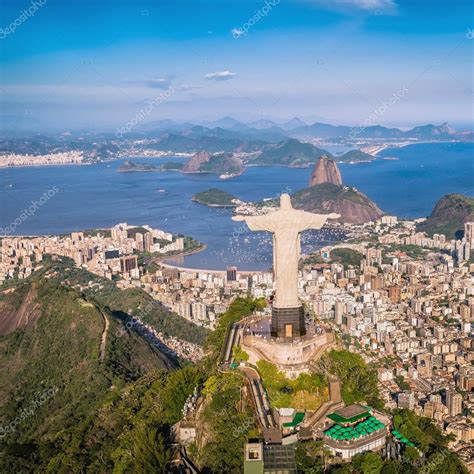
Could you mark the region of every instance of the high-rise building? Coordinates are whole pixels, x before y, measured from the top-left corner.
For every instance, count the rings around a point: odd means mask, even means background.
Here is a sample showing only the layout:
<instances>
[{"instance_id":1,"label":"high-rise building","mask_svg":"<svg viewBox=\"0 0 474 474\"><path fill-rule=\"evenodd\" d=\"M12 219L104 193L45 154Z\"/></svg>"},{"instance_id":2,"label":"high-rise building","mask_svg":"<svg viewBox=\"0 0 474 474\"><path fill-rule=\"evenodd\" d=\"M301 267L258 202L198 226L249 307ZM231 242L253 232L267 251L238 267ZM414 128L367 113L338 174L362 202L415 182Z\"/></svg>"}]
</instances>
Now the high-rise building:
<instances>
[{"instance_id":1,"label":"high-rise building","mask_svg":"<svg viewBox=\"0 0 474 474\"><path fill-rule=\"evenodd\" d=\"M335 320L336 324L341 325L343 321L344 309L345 305L344 302L337 300L335 303Z\"/></svg>"},{"instance_id":2,"label":"high-rise building","mask_svg":"<svg viewBox=\"0 0 474 474\"><path fill-rule=\"evenodd\" d=\"M154 241L152 232L148 232L143 235L144 250L146 252L151 252L152 250L153 243Z\"/></svg>"},{"instance_id":3,"label":"high-rise building","mask_svg":"<svg viewBox=\"0 0 474 474\"><path fill-rule=\"evenodd\" d=\"M84 258L83 254L81 250L79 250L75 252L74 256L74 260L77 266L81 266L84 262Z\"/></svg>"},{"instance_id":4,"label":"high-rise building","mask_svg":"<svg viewBox=\"0 0 474 474\"><path fill-rule=\"evenodd\" d=\"M385 215L387 216L382 216L381 221L382 224L387 225L396 225L398 220L399 219L395 216L391 216Z\"/></svg>"},{"instance_id":5,"label":"high-rise building","mask_svg":"<svg viewBox=\"0 0 474 474\"><path fill-rule=\"evenodd\" d=\"M393 303L399 303L401 298L401 290L399 286L393 286L388 289L389 297L390 301Z\"/></svg>"},{"instance_id":6,"label":"high-rise building","mask_svg":"<svg viewBox=\"0 0 474 474\"><path fill-rule=\"evenodd\" d=\"M458 240L455 245L456 259L460 262L466 261L470 259L471 244L465 239L461 240Z\"/></svg>"},{"instance_id":7,"label":"high-rise building","mask_svg":"<svg viewBox=\"0 0 474 474\"><path fill-rule=\"evenodd\" d=\"M409 391L406 391L398 393L397 398L397 404L398 408L403 409L413 409L415 404L415 400L413 392Z\"/></svg>"},{"instance_id":8,"label":"high-rise building","mask_svg":"<svg viewBox=\"0 0 474 474\"><path fill-rule=\"evenodd\" d=\"M450 416L454 416L462 413L462 395L455 391L447 391L446 396L446 404L448 408Z\"/></svg>"},{"instance_id":9,"label":"high-rise building","mask_svg":"<svg viewBox=\"0 0 474 474\"><path fill-rule=\"evenodd\" d=\"M130 255L126 256L123 256L120 258L121 272L125 273L129 273L132 270L138 268L138 257L135 255Z\"/></svg>"},{"instance_id":10,"label":"high-rise building","mask_svg":"<svg viewBox=\"0 0 474 474\"><path fill-rule=\"evenodd\" d=\"M227 267L227 281L236 281L237 279L237 267L233 266L229 267Z\"/></svg>"},{"instance_id":11,"label":"high-rise building","mask_svg":"<svg viewBox=\"0 0 474 474\"><path fill-rule=\"evenodd\" d=\"M469 244L470 248L470 249L474 249L474 222L468 222L464 224L464 237Z\"/></svg>"},{"instance_id":12,"label":"high-rise building","mask_svg":"<svg viewBox=\"0 0 474 474\"><path fill-rule=\"evenodd\" d=\"M376 263L376 264L381 265L382 263L382 250L377 248L367 248L366 253L367 265L372 266Z\"/></svg>"},{"instance_id":13,"label":"high-rise building","mask_svg":"<svg viewBox=\"0 0 474 474\"><path fill-rule=\"evenodd\" d=\"M135 235L135 240L137 244L137 249L140 251L144 251L144 235L138 232Z\"/></svg>"}]
</instances>

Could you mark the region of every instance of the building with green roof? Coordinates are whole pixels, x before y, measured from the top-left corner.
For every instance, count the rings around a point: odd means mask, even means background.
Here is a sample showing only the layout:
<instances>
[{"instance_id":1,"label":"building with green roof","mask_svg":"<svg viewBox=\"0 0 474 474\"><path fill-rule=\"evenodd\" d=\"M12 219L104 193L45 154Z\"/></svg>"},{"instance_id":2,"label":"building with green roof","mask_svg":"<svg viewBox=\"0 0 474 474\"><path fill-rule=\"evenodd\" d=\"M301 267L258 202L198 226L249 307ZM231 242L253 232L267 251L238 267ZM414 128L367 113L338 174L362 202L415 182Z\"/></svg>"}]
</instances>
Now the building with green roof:
<instances>
[{"instance_id":1,"label":"building with green roof","mask_svg":"<svg viewBox=\"0 0 474 474\"><path fill-rule=\"evenodd\" d=\"M373 451L381 449L385 444L387 432L385 424L373 415L370 408L359 405L350 405L334 412L326 417L333 423L329 428L324 431L323 439L326 447L336 456L346 459L350 459L357 454L371 450Z\"/></svg>"}]
</instances>

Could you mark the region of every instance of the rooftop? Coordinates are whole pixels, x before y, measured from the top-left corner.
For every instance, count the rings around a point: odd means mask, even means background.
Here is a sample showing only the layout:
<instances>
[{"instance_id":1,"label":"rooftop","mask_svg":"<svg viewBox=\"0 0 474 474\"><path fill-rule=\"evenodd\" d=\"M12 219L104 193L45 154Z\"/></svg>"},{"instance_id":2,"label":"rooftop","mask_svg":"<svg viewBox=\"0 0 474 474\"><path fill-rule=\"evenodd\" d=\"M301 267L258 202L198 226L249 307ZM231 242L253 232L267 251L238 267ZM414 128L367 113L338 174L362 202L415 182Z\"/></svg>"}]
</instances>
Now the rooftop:
<instances>
[{"instance_id":1,"label":"rooftop","mask_svg":"<svg viewBox=\"0 0 474 474\"><path fill-rule=\"evenodd\" d=\"M265 471L271 470L282 471L289 474L296 474L297 470L295 456L295 448L291 445L267 445L263 447L263 451L264 467Z\"/></svg>"},{"instance_id":2,"label":"rooftop","mask_svg":"<svg viewBox=\"0 0 474 474\"><path fill-rule=\"evenodd\" d=\"M366 418L370 416L370 411L365 407L358 405L350 405L328 415L328 419L329 418L337 423L353 423L361 419Z\"/></svg>"},{"instance_id":3,"label":"rooftop","mask_svg":"<svg viewBox=\"0 0 474 474\"><path fill-rule=\"evenodd\" d=\"M337 423L324 432L324 435L335 440L353 440L361 438L365 436L370 435L385 428L385 424L374 417L370 415L364 421L360 422L353 426L343 426ZM355 415L356 418L359 415Z\"/></svg>"}]
</instances>

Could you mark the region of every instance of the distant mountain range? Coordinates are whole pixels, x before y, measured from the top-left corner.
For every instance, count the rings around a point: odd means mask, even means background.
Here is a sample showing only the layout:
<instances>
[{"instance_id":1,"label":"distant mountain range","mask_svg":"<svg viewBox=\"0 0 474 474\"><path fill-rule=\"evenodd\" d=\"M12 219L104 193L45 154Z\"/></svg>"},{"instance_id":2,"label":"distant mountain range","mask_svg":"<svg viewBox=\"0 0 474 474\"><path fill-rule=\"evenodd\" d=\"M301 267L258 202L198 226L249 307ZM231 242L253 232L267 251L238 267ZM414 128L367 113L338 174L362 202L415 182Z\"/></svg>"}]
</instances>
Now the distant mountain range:
<instances>
[{"instance_id":1,"label":"distant mountain range","mask_svg":"<svg viewBox=\"0 0 474 474\"><path fill-rule=\"evenodd\" d=\"M130 156L141 156L141 152L153 150L169 153L195 153L204 150L212 154L226 153L260 154L260 163L265 165L278 164L289 166L305 166L309 163L314 163L321 154L330 155L327 151L308 145L320 141L360 147L380 144L390 140L399 141L411 140L434 141L448 140L469 142L474 141L473 131L458 132L448 124L418 126L406 131L377 125L362 128L318 123L308 124L297 118L281 123L263 119L247 123L228 117L216 121L196 123L174 121L165 119L136 125L128 133L77 133L67 132L50 135L26 134L22 136L7 134L8 127L3 128L0 140L0 153L12 153L36 155L72 151L81 151L87 161L92 162ZM359 151L352 151L345 155L336 157L338 161L357 162L373 160L372 156Z\"/></svg>"},{"instance_id":2,"label":"distant mountain range","mask_svg":"<svg viewBox=\"0 0 474 474\"><path fill-rule=\"evenodd\" d=\"M191 130L197 126L200 127L200 131L209 134L213 134L219 129L234 132L236 136L273 141L278 141L285 137L358 140L365 139L443 139L457 138L462 139L467 136L471 137L472 132L459 132L446 122L439 125L429 124L415 127L405 131L398 128L391 128L379 125L373 125L365 127L356 125L350 126L335 125L317 122L312 124L307 124L298 118L294 118L284 123L279 124L270 120L261 120L245 123L229 117L225 117L213 122L205 122L195 125L188 123L181 124L167 120L149 123L137 128L141 132L161 131L176 132L182 132L186 130Z\"/></svg>"},{"instance_id":3,"label":"distant mountain range","mask_svg":"<svg viewBox=\"0 0 474 474\"><path fill-rule=\"evenodd\" d=\"M275 144L267 144L263 146L260 152L256 152L241 158L237 154L228 152L212 153L208 151L201 151L193 155L189 161L180 170L185 173L209 173L233 176L241 175L245 170L245 166L276 166L299 167L307 167L315 163L323 156L336 159L327 151L311 144L291 138ZM336 158L338 161L354 163L358 162L375 160L375 157L359 150L352 150ZM172 170L177 169L170 164ZM125 171L130 171L129 166ZM161 170L167 170L163 166Z\"/></svg>"}]
</instances>

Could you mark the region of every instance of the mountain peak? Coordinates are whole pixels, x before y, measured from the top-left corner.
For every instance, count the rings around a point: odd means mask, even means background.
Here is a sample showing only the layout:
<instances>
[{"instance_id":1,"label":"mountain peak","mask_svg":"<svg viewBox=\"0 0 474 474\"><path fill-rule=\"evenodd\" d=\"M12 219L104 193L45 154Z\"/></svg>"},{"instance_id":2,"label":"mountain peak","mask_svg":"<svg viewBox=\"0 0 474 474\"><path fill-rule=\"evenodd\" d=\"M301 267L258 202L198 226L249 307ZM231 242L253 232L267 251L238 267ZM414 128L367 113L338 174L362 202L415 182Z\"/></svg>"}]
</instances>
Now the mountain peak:
<instances>
[{"instance_id":1,"label":"mountain peak","mask_svg":"<svg viewBox=\"0 0 474 474\"><path fill-rule=\"evenodd\" d=\"M296 117L295 117L290 120L286 122L283 124L283 128L286 130L292 130L296 128L301 127L307 126L307 124L303 121L300 119Z\"/></svg>"},{"instance_id":2,"label":"mountain peak","mask_svg":"<svg viewBox=\"0 0 474 474\"><path fill-rule=\"evenodd\" d=\"M309 186L313 186L325 183L330 183L338 186L342 186L342 180L340 172L336 164L337 163L326 155L321 156L316 164L310 179Z\"/></svg>"}]
</instances>

